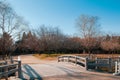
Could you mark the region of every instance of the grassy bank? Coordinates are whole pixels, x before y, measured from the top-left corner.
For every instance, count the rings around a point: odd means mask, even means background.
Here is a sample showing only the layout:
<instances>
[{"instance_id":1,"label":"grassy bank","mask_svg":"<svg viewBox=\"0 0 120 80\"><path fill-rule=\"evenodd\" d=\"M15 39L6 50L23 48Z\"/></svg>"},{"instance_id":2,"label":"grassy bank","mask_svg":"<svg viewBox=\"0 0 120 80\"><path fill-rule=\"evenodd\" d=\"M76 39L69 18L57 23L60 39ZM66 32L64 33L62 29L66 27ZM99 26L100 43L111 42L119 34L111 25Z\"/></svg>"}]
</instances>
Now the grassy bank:
<instances>
[{"instance_id":1,"label":"grassy bank","mask_svg":"<svg viewBox=\"0 0 120 80\"><path fill-rule=\"evenodd\" d=\"M66 53L62 54L58 53L51 54L47 54L43 53L45 54L36 54L32 55L40 59L49 60L56 60L58 56L65 55L73 55L85 57L90 55L88 54L77 54L79 53L71 54L64 54ZM96 57L101 58L115 57L119 57L120 55L120 54L91 54L91 57L96 58Z\"/></svg>"}]
</instances>

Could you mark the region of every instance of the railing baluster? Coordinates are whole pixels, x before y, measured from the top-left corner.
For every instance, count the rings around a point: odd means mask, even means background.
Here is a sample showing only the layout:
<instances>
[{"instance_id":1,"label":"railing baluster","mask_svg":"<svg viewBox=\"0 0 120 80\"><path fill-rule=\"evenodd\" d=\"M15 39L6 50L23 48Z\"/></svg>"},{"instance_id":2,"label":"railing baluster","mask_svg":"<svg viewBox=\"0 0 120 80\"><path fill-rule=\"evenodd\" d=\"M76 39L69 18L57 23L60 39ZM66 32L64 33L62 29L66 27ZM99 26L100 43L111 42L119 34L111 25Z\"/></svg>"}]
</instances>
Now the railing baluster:
<instances>
[{"instance_id":1,"label":"railing baluster","mask_svg":"<svg viewBox=\"0 0 120 80\"><path fill-rule=\"evenodd\" d=\"M120 62L118 62L118 72L120 75Z\"/></svg>"},{"instance_id":2,"label":"railing baluster","mask_svg":"<svg viewBox=\"0 0 120 80\"><path fill-rule=\"evenodd\" d=\"M115 73L119 72L118 71L118 64L116 60L115 65Z\"/></svg>"}]
</instances>

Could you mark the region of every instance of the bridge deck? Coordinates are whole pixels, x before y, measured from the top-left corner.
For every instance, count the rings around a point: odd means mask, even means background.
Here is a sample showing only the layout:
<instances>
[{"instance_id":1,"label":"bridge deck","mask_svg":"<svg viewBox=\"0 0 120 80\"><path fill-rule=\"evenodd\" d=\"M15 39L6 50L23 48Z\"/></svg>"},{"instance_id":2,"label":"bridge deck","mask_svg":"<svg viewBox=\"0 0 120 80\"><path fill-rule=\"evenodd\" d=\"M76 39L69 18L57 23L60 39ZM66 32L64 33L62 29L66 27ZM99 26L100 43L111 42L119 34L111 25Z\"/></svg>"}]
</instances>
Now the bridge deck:
<instances>
[{"instance_id":1,"label":"bridge deck","mask_svg":"<svg viewBox=\"0 0 120 80\"><path fill-rule=\"evenodd\" d=\"M74 65L73 63L62 62L58 63L57 61L43 61L36 58L31 55L23 55L25 56L21 56L22 64L22 75L20 75L24 78L22 79L28 79L43 80L97 80L95 79L100 80L119 80L120 78L120 76L113 76L112 74L102 73L95 72L89 71L87 71L78 65Z\"/></svg>"}]
</instances>

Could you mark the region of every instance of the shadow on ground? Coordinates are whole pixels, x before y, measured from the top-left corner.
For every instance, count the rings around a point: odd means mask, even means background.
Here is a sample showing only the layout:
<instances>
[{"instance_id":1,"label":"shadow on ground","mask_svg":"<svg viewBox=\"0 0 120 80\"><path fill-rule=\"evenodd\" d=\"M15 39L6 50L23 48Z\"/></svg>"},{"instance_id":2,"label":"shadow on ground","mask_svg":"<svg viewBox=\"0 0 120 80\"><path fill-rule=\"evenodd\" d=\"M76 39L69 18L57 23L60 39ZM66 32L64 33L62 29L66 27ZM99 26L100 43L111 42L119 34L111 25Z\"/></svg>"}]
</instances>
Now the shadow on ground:
<instances>
[{"instance_id":1,"label":"shadow on ground","mask_svg":"<svg viewBox=\"0 0 120 80\"><path fill-rule=\"evenodd\" d=\"M22 80L28 80L29 77L29 80L43 80L39 74L30 66L28 64L24 64L26 65L23 65L24 70L22 70L21 77ZM24 75L24 74L27 75L27 79Z\"/></svg>"}]
</instances>

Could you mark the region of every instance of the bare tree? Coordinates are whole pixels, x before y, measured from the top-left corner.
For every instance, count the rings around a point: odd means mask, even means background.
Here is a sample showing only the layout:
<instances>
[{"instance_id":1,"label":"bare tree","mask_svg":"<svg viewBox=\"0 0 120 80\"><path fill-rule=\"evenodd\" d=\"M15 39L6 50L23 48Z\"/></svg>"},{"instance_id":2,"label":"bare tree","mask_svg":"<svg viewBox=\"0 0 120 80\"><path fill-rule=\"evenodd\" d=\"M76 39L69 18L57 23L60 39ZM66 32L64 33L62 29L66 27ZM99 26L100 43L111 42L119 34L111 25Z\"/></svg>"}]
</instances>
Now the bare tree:
<instances>
[{"instance_id":1,"label":"bare tree","mask_svg":"<svg viewBox=\"0 0 120 80\"><path fill-rule=\"evenodd\" d=\"M120 49L119 38L116 36L110 36L109 35L105 36L105 37L101 43L101 48L106 51L108 51L108 52L113 54L114 53Z\"/></svg>"},{"instance_id":2,"label":"bare tree","mask_svg":"<svg viewBox=\"0 0 120 80\"><path fill-rule=\"evenodd\" d=\"M100 24L98 24L98 18L99 17L95 16L82 15L77 19L76 24L76 25L81 35L81 37L86 38L91 37L95 37L99 35L100 33Z\"/></svg>"},{"instance_id":3,"label":"bare tree","mask_svg":"<svg viewBox=\"0 0 120 80\"><path fill-rule=\"evenodd\" d=\"M60 50L60 49L62 46L62 44L64 40L63 40L65 36L64 36L58 27L55 27L42 25L41 26L37 28L34 32L35 32L37 37L38 37L39 41L39 43L41 51L45 51L56 52L59 50Z\"/></svg>"},{"instance_id":4,"label":"bare tree","mask_svg":"<svg viewBox=\"0 0 120 80\"><path fill-rule=\"evenodd\" d=\"M34 52L39 51L39 45L38 38L34 35L30 32L32 31L30 31L27 33L24 32L22 38L22 40L16 43L18 47L17 48L17 52L20 53L21 52L25 53L29 52L30 53Z\"/></svg>"},{"instance_id":5,"label":"bare tree","mask_svg":"<svg viewBox=\"0 0 120 80\"><path fill-rule=\"evenodd\" d=\"M77 18L76 25L80 33L83 40L82 41L82 46L84 47L84 51L87 50L90 55L90 50L97 45L97 43L95 39L96 36L97 38L100 32L100 25L98 23L98 18L99 17L95 16L81 15L78 19Z\"/></svg>"},{"instance_id":6,"label":"bare tree","mask_svg":"<svg viewBox=\"0 0 120 80\"><path fill-rule=\"evenodd\" d=\"M6 1L0 1L0 34L3 41L4 39L2 47L5 49L3 49L2 55L6 55L7 53L5 52L7 51L3 51L6 50L5 48L10 47L10 45L8 45L8 42L12 43L11 42L11 40L7 39L8 38L3 36L6 34L10 36L10 37L15 39L18 34L22 31L23 31L24 28L22 28L26 26L26 25L24 21L22 19L24 18L19 17L12 8Z\"/></svg>"},{"instance_id":7,"label":"bare tree","mask_svg":"<svg viewBox=\"0 0 120 80\"><path fill-rule=\"evenodd\" d=\"M20 23L22 23L22 18L18 16L17 15L13 9L12 9L8 3L4 2L0 2L0 29L1 29L0 33L2 34L7 32L8 34L12 35L16 33L17 30L18 32L18 28L19 29L21 25L24 26Z\"/></svg>"},{"instance_id":8,"label":"bare tree","mask_svg":"<svg viewBox=\"0 0 120 80\"><path fill-rule=\"evenodd\" d=\"M14 47L13 48L14 44L13 46L13 41L10 35L6 33L5 32L1 38L1 42L0 46L1 52L3 56L3 59L5 59L5 57L7 54L7 56L9 56ZM5 56L4 53L5 54L6 54Z\"/></svg>"}]
</instances>

